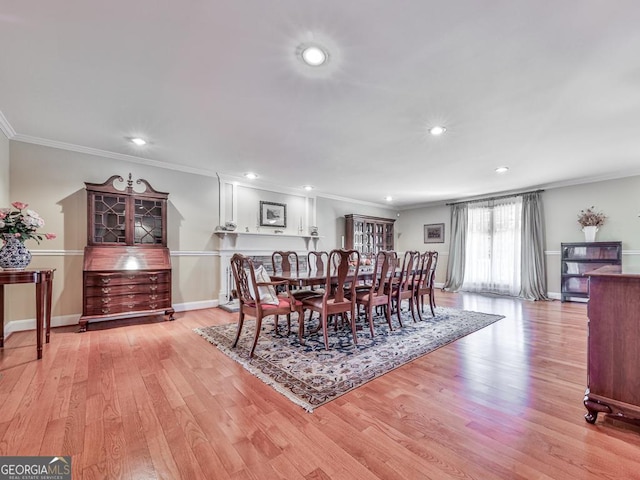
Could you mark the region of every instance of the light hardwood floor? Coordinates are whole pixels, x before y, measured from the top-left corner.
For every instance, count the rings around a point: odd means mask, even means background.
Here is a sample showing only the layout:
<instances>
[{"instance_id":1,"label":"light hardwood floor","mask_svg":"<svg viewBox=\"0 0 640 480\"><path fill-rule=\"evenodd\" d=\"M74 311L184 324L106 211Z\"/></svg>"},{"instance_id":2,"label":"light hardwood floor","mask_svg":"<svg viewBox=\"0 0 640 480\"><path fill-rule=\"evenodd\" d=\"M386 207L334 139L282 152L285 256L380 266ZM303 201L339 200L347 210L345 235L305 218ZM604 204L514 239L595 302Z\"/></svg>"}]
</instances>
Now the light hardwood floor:
<instances>
[{"instance_id":1,"label":"light hardwood floor","mask_svg":"<svg viewBox=\"0 0 640 480\"><path fill-rule=\"evenodd\" d=\"M174 323L148 318L145 323L121 322L95 326L82 335L70 327L54 329L41 361L35 361L35 332L14 333L0 352L0 455L72 455L73 479L359 479L640 479L640 429L600 417L595 426L585 423L582 401L586 383L586 305L577 303L531 302L467 294L437 293L438 305L502 314L507 318L414 361L343 396L309 414L254 377L191 330L196 327L235 321L236 316L215 308L178 314Z\"/></svg>"}]
</instances>

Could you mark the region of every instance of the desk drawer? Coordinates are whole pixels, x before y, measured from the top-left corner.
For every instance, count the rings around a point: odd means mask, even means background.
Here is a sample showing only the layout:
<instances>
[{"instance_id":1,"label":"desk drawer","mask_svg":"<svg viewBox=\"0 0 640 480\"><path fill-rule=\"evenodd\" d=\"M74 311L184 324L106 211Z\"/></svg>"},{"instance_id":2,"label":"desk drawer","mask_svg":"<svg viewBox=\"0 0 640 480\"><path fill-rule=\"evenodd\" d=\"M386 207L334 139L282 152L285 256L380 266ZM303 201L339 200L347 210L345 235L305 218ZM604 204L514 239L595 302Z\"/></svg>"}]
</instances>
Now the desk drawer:
<instances>
[{"instance_id":1,"label":"desk drawer","mask_svg":"<svg viewBox=\"0 0 640 480\"><path fill-rule=\"evenodd\" d=\"M87 287L85 291L87 297L98 297L118 295L135 294L157 294L169 292L170 288L169 283L159 283L157 284L149 283L147 284L129 284L125 285L111 284L103 286L97 286Z\"/></svg>"},{"instance_id":2,"label":"desk drawer","mask_svg":"<svg viewBox=\"0 0 640 480\"><path fill-rule=\"evenodd\" d=\"M137 294L119 295L96 297L88 297L85 302L85 315L107 315L120 313L124 313L132 311L151 310L167 308L171 308L170 297L169 292L154 294Z\"/></svg>"},{"instance_id":3,"label":"desk drawer","mask_svg":"<svg viewBox=\"0 0 640 480\"><path fill-rule=\"evenodd\" d=\"M85 287L102 286L111 286L135 284L154 284L169 283L170 272L164 271L160 272L128 273L87 273L85 280Z\"/></svg>"}]
</instances>

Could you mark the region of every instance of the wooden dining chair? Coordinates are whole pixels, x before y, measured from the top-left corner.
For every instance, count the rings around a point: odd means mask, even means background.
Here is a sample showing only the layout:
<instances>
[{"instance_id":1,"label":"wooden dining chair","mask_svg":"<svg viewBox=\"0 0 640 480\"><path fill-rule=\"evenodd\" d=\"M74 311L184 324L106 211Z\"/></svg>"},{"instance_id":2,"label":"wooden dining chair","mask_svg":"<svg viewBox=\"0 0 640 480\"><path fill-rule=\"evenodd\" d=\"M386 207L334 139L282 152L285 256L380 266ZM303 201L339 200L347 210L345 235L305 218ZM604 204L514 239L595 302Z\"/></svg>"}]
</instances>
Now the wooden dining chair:
<instances>
[{"instance_id":1,"label":"wooden dining chair","mask_svg":"<svg viewBox=\"0 0 640 480\"><path fill-rule=\"evenodd\" d=\"M253 357L261 330L263 317L274 316L275 328L277 333L279 315L287 315L287 335L291 332L290 314L297 311L300 323L304 316L301 302L292 296L287 280L277 281L271 281L263 266L255 267L251 258L235 253L231 259L231 266L236 286L236 290L239 301L239 311L237 333L232 348L236 347L240 338L244 322L245 315L256 317L256 326L254 338L249 357ZM282 287L283 293L278 295L276 291L276 287Z\"/></svg>"},{"instance_id":2,"label":"wooden dining chair","mask_svg":"<svg viewBox=\"0 0 640 480\"><path fill-rule=\"evenodd\" d=\"M389 291L390 291L392 307L396 314L400 325L402 328L401 311L402 300L408 300L412 317L416 322L414 303L412 300L414 293L412 287L414 276L418 266L420 255L420 251L406 251L403 260L402 265L397 279L390 286Z\"/></svg>"},{"instance_id":3,"label":"wooden dining chair","mask_svg":"<svg viewBox=\"0 0 640 480\"><path fill-rule=\"evenodd\" d=\"M328 318L341 314L344 320L346 314L351 326L354 344L357 344L356 327L356 302L355 287L359 269L360 255L357 250L336 249L330 252L328 265L336 265L336 268L327 268L326 279L324 289L324 293L320 296L309 297L302 300L303 310L320 313L320 325L323 331L325 349L329 350L328 329ZM299 341L304 344L304 321L299 321Z\"/></svg>"},{"instance_id":4,"label":"wooden dining chair","mask_svg":"<svg viewBox=\"0 0 640 480\"><path fill-rule=\"evenodd\" d=\"M414 291L414 296L413 301L416 305L419 318L423 321L422 314L424 307L424 298L427 294L429 298L429 304L433 318L435 315L435 307L434 284L438 258L438 251L426 251L422 256L421 265L420 270L421 274L417 281Z\"/></svg>"},{"instance_id":5,"label":"wooden dining chair","mask_svg":"<svg viewBox=\"0 0 640 480\"><path fill-rule=\"evenodd\" d=\"M298 254L294 251L274 251L272 254L272 264L273 272L291 272L298 274L300 270L300 263ZM301 300L309 296L317 294L310 288L291 287L291 292L296 299Z\"/></svg>"},{"instance_id":6,"label":"wooden dining chair","mask_svg":"<svg viewBox=\"0 0 640 480\"><path fill-rule=\"evenodd\" d=\"M359 313L361 305L365 310L365 317L368 322L372 338L374 335L373 315L374 307L382 307L390 330L393 330L391 319L391 297L389 293L388 283L392 280L393 272L390 271L391 264L395 265L392 261L392 256L389 252L381 251L376 254L374 261L373 279L365 285L356 286L356 305Z\"/></svg>"}]
</instances>

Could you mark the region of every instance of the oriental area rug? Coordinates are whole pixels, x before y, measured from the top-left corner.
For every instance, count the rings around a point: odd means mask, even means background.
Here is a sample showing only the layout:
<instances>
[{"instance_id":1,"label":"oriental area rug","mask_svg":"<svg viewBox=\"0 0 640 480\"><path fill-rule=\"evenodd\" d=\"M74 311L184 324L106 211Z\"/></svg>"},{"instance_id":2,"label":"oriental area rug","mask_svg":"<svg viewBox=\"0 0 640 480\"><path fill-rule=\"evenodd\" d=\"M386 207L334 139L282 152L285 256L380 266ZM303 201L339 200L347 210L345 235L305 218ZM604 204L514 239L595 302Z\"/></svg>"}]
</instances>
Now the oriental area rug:
<instances>
[{"instance_id":1,"label":"oriental area rug","mask_svg":"<svg viewBox=\"0 0 640 480\"><path fill-rule=\"evenodd\" d=\"M253 358L248 357L255 330L255 320L247 316L237 348L231 348L237 329L236 323L193 329L199 334L247 370L293 402L310 411L378 377L436 349L489 325L505 317L497 315L438 307L434 319L429 314L423 314L424 321L413 322L409 313L402 314L404 328L397 326L397 319L393 316L394 330L390 332L383 315L375 318L375 336L371 338L367 324L358 333L358 345L353 345L350 327L346 325L336 331L330 326L330 351L325 350L322 332L307 334L304 346L298 342L296 320L292 318L292 333L286 336L286 319L280 318L278 333L274 331L273 316L263 320L262 330ZM314 329L314 321L307 320L304 331L309 332Z\"/></svg>"}]
</instances>

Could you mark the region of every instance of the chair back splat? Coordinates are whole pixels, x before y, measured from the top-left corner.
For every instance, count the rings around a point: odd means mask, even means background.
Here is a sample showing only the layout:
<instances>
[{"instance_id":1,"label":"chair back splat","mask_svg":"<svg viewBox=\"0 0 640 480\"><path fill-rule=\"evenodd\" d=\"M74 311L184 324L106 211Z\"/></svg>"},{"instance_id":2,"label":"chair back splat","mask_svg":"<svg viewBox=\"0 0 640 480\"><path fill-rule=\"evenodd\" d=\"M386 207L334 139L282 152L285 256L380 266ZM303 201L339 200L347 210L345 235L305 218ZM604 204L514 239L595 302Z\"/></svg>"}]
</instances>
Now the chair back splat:
<instances>
[{"instance_id":1,"label":"chair back splat","mask_svg":"<svg viewBox=\"0 0 640 480\"><path fill-rule=\"evenodd\" d=\"M299 272L299 259L298 254L294 251L275 251L272 255L272 264L273 272L281 271L282 272Z\"/></svg>"},{"instance_id":2,"label":"chair back splat","mask_svg":"<svg viewBox=\"0 0 640 480\"><path fill-rule=\"evenodd\" d=\"M325 267L329 265L328 260L328 252L324 251L310 251L307 256L308 258L308 270L320 272L325 270Z\"/></svg>"}]
</instances>

